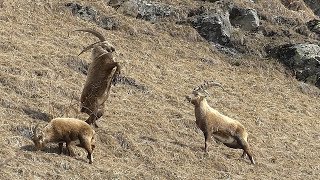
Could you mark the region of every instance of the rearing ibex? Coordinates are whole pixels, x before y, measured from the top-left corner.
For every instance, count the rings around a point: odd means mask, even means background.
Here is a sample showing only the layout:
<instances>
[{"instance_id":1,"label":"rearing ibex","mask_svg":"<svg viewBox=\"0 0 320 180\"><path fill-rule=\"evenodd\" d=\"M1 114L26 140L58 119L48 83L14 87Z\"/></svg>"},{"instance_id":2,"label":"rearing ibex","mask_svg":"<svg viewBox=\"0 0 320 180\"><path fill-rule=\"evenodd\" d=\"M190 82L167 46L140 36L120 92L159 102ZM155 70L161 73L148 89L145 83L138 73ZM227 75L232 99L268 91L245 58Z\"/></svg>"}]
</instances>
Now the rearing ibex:
<instances>
[{"instance_id":1,"label":"rearing ibex","mask_svg":"<svg viewBox=\"0 0 320 180\"><path fill-rule=\"evenodd\" d=\"M206 93L206 89L212 86L218 86L222 87L220 84L213 81L208 81L201 85L194 88L192 94L186 97L187 100L192 103L195 107L195 112L196 122L197 126L201 129L204 134L205 140L205 151L208 152L208 143L211 139L212 136L218 141L222 142L225 145L231 148L239 149L243 149L243 153L241 157L245 157L246 153L248 155L250 160L252 164L256 164L252 156L247 140L248 134L243 125L239 122L226 116L221 114L216 110L209 106L206 100L206 96L198 91L202 91Z\"/></svg>"},{"instance_id":2,"label":"rearing ibex","mask_svg":"<svg viewBox=\"0 0 320 180\"><path fill-rule=\"evenodd\" d=\"M114 77L120 74L120 67L119 63L114 61L113 57L113 53L116 49L111 44L107 42L103 35L98 32L94 30L88 29L80 29L74 31L78 31L89 32L101 40L92 44L85 48L79 55L88 50L92 48L91 63L89 67L86 81L80 98L81 102L81 112L87 113L90 117L85 121L89 124L94 124L97 128L96 120L100 118L104 113L105 102L109 96L111 86L111 82Z\"/></svg>"}]
</instances>

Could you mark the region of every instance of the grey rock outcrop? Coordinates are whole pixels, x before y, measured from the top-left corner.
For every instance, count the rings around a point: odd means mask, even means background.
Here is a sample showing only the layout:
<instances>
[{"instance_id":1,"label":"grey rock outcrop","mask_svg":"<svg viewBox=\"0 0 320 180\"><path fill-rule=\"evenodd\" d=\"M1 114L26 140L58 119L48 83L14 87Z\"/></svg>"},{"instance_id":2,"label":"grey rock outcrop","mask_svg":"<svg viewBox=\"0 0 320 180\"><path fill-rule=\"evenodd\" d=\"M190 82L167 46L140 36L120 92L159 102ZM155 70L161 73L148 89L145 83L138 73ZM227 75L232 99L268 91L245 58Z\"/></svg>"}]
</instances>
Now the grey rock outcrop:
<instances>
[{"instance_id":1,"label":"grey rock outcrop","mask_svg":"<svg viewBox=\"0 0 320 180\"><path fill-rule=\"evenodd\" d=\"M320 34L320 20L316 19L312 19L314 20L311 20L307 22L307 26L309 29L309 30L318 34Z\"/></svg>"},{"instance_id":2,"label":"grey rock outcrop","mask_svg":"<svg viewBox=\"0 0 320 180\"><path fill-rule=\"evenodd\" d=\"M132 16L132 17L142 19L154 23L158 21L168 17L178 17L178 10L173 7L169 5L161 3L151 1L141 0L112 0L114 1L109 1L107 4L117 9L117 11L125 15Z\"/></svg>"},{"instance_id":3,"label":"grey rock outcrop","mask_svg":"<svg viewBox=\"0 0 320 180\"><path fill-rule=\"evenodd\" d=\"M232 25L240 28L243 30L249 31L254 30L260 25L260 21L256 10L254 9L246 9L238 8L234 7L236 8L232 8L230 12L230 21Z\"/></svg>"},{"instance_id":4,"label":"grey rock outcrop","mask_svg":"<svg viewBox=\"0 0 320 180\"><path fill-rule=\"evenodd\" d=\"M320 16L320 0L304 0L304 1L306 4L308 6L312 9L315 15Z\"/></svg>"},{"instance_id":5,"label":"grey rock outcrop","mask_svg":"<svg viewBox=\"0 0 320 180\"><path fill-rule=\"evenodd\" d=\"M94 8L86 6L83 6L79 4L75 3L67 3L66 6L67 7L70 9L73 14L81 18L82 19L89 21L96 21L97 19L98 13Z\"/></svg>"},{"instance_id":6,"label":"grey rock outcrop","mask_svg":"<svg viewBox=\"0 0 320 180\"><path fill-rule=\"evenodd\" d=\"M213 42L218 43L222 45L228 45L230 41L230 39L232 28L231 24L229 20L229 15L228 11L225 12L220 9L212 10L206 10L202 7L197 10L193 11L189 13L189 21L191 24L198 32L203 38L210 42Z\"/></svg>"},{"instance_id":7,"label":"grey rock outcrop","mask_svg":"<svg viewBox=\"0 0 320 180\"><path fill-rule=\"evenodd\" d=\"M79 17L84 20L93 22L105 29L110 30L116 29L118 28L120 24L118 20L116 18L110 17L105 16L100 13L92 7L87 6L83 6L77 3L67 3L65 6L69 8L71 10L72 14Z\"/></svg>"},{"instance_id":8,"label":"grey rock outcrop","mask_svg":"<svg viewBox=\"0 0 320 180\"><path fill-rule=\"evenodd\" d=\"M318 45L314 44L296 44L294 45L290 44L289 44L278 47L278 49L274 49L276 52L275 56L276 55L286 66L295 71L296 77L297 79L317 86L320 87L320 48Z\"/></svg>"}]
</instances>

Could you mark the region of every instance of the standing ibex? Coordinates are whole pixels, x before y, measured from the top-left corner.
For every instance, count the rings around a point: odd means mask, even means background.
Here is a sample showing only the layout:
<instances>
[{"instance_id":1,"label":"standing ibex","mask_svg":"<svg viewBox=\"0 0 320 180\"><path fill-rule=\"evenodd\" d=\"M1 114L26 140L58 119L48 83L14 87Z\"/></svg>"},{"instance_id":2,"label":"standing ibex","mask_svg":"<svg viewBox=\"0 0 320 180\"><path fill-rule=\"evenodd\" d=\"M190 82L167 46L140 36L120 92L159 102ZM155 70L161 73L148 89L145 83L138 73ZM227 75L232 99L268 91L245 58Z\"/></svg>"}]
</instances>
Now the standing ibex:
<instances>
[{"instance_id":1,"label":"standing ibex","mask_svg":"<svg viewBox=\"0 0 320 180\"><path fill-rule=\"evenodd\" d=\"M218 86L222 87L220 84L213 81L208 81L201 85L194 88L192 94L186 97L187 100L192 103L195 107L195 112L196 122L197 126L201 129L204 134L205 140L205 151L208 152L208 143L211 139L212 136L218 141L222 142L225 145L231 148L239 149L243 149L243 153L241 157L245 157L246 153L248 155L250 160L252 164L256 164L252 156L247 140L248 134L246 131L244 126L239 122L226 116L221 114L216 110L209 106L206 100L206 96L199 91L207 93L206 89L212 86Z\"/></svg>"},{"instance_id":2,"label":"standing ibex","mask_svg":"<svg viewBox=\"0 0 320 180\"><path fill-rule=\"evenodd\" d=\"M81 142L79 146L83 148L88 152L88 157L90 165L93 161L92 153L95 147L95 131L91 127L91 126L84 122L84 121L72 118L55 118L50 121L44 128L40 129L38 128L39 124L35 127L34 132L32 139L35 145L36 150L41 150L47 143L52 142L59 143L59 154L62 154L63 144L65 141L69 156L74 156L74 153L71 147L71 142L78 140Z\"/></svg>"},{"instance_id":3,"label":"standing ibex","mask_svg":"<svg viewBox=\"0 0 320 180\"><path fill-rule=\"evenodd\" d=\"M101 40L92 44L85 48L79 55L88 50L92 48L91 63L89 67L87 77L81 96L81 112L87 113L90 117L85 121L89 124L94 124L97 128L96 120L100 118L104 113L105 102L108 98L111 86L111 82L114 77L120 74L120 66L118 62L114 62L113 57L113 53L116 49L111 44L107 42L103 35L98 32L94 30L88 29L80 29L74 31L78 31L89 32Z\"/></svg>"}]
</instances>

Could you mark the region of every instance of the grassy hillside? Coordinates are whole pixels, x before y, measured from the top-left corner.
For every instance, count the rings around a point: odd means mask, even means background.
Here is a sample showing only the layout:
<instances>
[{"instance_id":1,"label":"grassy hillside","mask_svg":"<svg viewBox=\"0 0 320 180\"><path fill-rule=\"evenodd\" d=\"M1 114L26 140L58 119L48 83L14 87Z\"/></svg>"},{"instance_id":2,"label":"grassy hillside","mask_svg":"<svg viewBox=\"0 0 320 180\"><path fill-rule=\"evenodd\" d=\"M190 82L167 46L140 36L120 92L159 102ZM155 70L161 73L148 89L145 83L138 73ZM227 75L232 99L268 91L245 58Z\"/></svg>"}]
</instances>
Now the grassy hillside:
<instances>
[{"instance_id":1,"label":"grassy hillside","mask_svg":"<svg viewBox=\"0 0 320 180\"><path fill-rule=\"evenodd\" d=\"M207 42L201 38L192 27L166 23L153 23L124 16L100 1L88 1L82 4L91 6L108 16L115 16L120 20L121 24L118 30L104 30L92 22L83 20L73 15L64 5L70 1L61 0L31 1L7 0L0 9L0 135L0 179L234 179L317 179L320 175L320 127L319 123L320 111L320 94L317 88L299 82L275 60L244 57L237 59L238 66L231 65L229 57L221 54ZM132 80L131 83L120 83L113 87L106 105L107 109L105 115L97 122L100 126L96 131L98 135L93 164L88 164L85 151L79 148L75 149L79 156L73 157L57 154L57 144L52 144L42 151L34 152L30 129L40 122L44 124L54 117L75 117L85 120L87 116L78 112L80 94L86 77L83 73L83 64L90 63L90 53L77 56L84 46L96 41L91 35L77 32L67 34L78 28L93 28L103 33L116 48L115 59L122 64L122 76ZM226 91L216 88L210 89L209 104L221 112L238 120L247 127L250 142L257 164L252 166L248 159L240 159L242 151L227 148L222 144L214 142L210 144L208 156L203 152L204 140L202 133L196 126L192 105L185 100L184 96L190 94L193 87L205 80L215 80L224 85ZM180 3L193 8L203 2L186 0ZM178 5L178 1L167 2Z\"/></svg>"}]
</instances>

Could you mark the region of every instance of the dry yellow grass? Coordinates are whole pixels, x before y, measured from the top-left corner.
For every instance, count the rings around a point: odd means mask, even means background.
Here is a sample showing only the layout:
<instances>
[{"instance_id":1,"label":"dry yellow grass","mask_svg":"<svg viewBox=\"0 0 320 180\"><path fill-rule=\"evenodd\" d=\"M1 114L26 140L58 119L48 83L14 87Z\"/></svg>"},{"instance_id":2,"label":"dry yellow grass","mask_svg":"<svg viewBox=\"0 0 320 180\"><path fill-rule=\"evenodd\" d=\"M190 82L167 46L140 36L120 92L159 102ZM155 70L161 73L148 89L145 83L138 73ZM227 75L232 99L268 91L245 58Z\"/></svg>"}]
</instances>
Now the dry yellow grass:
<instances>
[{"instance_id":1,"label":"dry yellow grass","mask_svg":"<svg viewBox=\"0 0 320 180\"><path fill-rule=\"evenodd\" d=\"M112 8L103 6L102 1L90 1L86 2L109 15L117 15L121 20L121 28L117 31L105 31L95 25L74 16L64 6L66 0L26 1L6 1L0 12L0 98L0 179L318 179L320 175L320 131L319 119L320 115L319 90L300 83L286 73L283 67L273 60L249 59L238 59L240 66L232 66L227 59L200 38L192 27L167 25L168 29L141 20L137 20L117 14ZM81 48L94 40L90 35L74 33L68 37L68 31L86 27L94 28L104 33L117 49L116 58L123 66L122 75L133 78L148 89L143 91L132 86L120 84L112 88L105 116L98 121L100 128L96 129L98 136L93 165L89 165L81 148L76 149L81 156L75 158L57 154L57 145L50 145L44 151L34 152L29 129L37 123L46 121L52 117L76 117L84 120L86 116L73 111L69 107L79 108L79 96L86 78L77 68L82 60L89 60L89 53L77 58ZM194 123L193 107L185 101L184 96L191 92L192 88L203 81L214 79L225 86L226 92L214 88L208 91L213 95L208 99L210 105L225 114L238 120L248 128L249 140L258 165L252 166L248 160L240 159L241 151L227 148L223 145L212 142L208 157L203 152L203 136ZM178 32L174 37L169 34L171 30ZM188 0L183 3L193 5Z\"/></svg>"}]
</instances>

